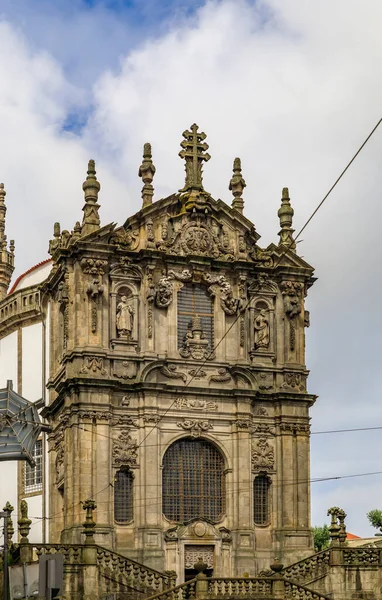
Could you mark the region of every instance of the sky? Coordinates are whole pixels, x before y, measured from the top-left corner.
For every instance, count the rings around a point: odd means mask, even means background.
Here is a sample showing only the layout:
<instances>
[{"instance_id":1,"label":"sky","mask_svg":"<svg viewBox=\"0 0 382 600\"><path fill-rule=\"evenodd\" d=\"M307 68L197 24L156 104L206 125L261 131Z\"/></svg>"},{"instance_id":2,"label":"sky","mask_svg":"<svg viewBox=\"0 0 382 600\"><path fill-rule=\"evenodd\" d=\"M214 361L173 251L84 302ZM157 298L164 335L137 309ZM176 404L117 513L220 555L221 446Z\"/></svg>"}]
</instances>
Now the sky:
<instances>
[{"instance_id":1,"label":"sky","mask_svg":"<svg viewBox=\"0 0 382 600\"><path fill-rule=\"evenodd\" d=\"M288 185L295 213L294 227L299 230L381 116L382 79L380 29L382 6L379 0L323 0L314 3L303 0L86 0L0 0L0 179L7 189L7 238L16 240L16 275L45 258L55 220L65 229L72 229L76 220L82 220L83 187L88 158L95 158L100 185L101 223L122 222L141 207L141 180L137 177L144 142L151 141L156 172L154 183L156 200L178 190L184 182L184 166L178 155L182 131L195 122L207 133L211 159L205 169L204 184L213 197L232 202L228 187L234 156L241 156L245 187L245 215L254 222L263 246L278 240L278 212L282 188ZM297 251L316 269L317 280L306 302L311 314L311 326L307 331L307 366L310 371L308 390L319 396L312 412L312 432L365 427L382 426L380 389L382 320L381 308L380 245L382 125L302 235ZM312 435L312 478L336 477L381 471L382 439L380 430ZM363 537L375 535L366 518L367 510L382 507L382 474L312 483L312 524L328 523L327 509L334 504L346 509L348 530Z\"/></svg>"}]
</instances>

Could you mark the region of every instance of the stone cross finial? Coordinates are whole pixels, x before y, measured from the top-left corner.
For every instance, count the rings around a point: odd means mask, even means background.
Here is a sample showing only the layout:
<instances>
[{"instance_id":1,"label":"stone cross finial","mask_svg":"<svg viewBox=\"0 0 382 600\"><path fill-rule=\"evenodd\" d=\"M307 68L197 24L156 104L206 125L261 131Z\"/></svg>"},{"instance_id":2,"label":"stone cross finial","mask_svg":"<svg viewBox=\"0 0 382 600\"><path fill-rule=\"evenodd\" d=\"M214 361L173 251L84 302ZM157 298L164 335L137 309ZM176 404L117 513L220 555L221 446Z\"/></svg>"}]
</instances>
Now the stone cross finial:
<instances>
[{"instance_id":1,"label":"stone cross finial","mask_svg":"<svg viewBox=\"0 0 382 600\"><path fill-rule=\"evenodd\" d=\"M143 160L138 172L139 177L141 177L144 184L142 191L142 209L152 204L154 189L152 185L153 178L155 174L156 170L152 160L151 143L145 143L143 153Z\"/></svg>"},{"instance_id":2,"label":"stone cross finial","mask_svg":"<svg viewBox=\"0 0 382 600\"><path fill-rule=\"evenodd\" d=\"M100 190L100 184L96 179L95 160L89 160L86 180L83 184L83 188L85 199L85 204L83 208L84 215L82 223L82 236L88 235L100 228L100 219L98 211L99 207L98 200L98 194Z\"/></svg>"},{"instance_id":3,"label":"stone cross finial","mask_svg":"<svg viewBox=\"0 0 382 600\"><path fill-rule=\"evenodd\" d=\"M29 542L28 536L30 531L32 521L28 517L28 505L26 501L22 500L20 504L20 512L21 516L18 521L19 532L21 537L20 544L28 544Z\"/></svg>"},{"instance_id":4,"label":"stone cross finial","mask_svg":"<svg viewBox=\"0 0 382 600\"><path fill-rule=\"evenodd\" d=\"M87 499L83 504L83 509L86 510L86 516L84 524L83 522L84 532L86 537L85 542L86 545L94 544L95 542L94 538L95 528L96 524L93 518L93 512L97 507L96 502L91 499Z\"/></svg>"},{"instance_id":5,"label":"stone cross finial","mask_svg":"<svg viewBox=\"0 0 382 600\"><path fill-rule=\"evenodd\" d=\"M241 196L242 196L243 191L246 186L246 182L242 176L241 169L241 158L235 157L233 165L233 175L230 181L229 185L229 189L232 193L234 197L232 204L232 208L235 209L242 214L243 212L244 202Z\"/></svg>"},{"instance_id":6,"label":"stone cross finial","mask_svg":"<svg viewBox=\"0 0 382 600\"><path fill-rule=\"evenodd\" d=\"M289 196L289 192L288 188L283 188L282 193L281 206L278 211L278 215L280 222L281 229L278 235L280 236L279 246L284 246L291 250L296 250L296 244L293 238L294 228L293 230L292 226L294 211L291 205Z\"/></svg>"},{"instance_id":7,"label":"stone cross finial","mask_svg":"<svg viewBox=\"0 0 382 600\"><path fill-rule=\"evenodd\" d=\"M185 138L181 143L182 150L178 153L180 157L185 159L186 178L185 185L180 191L184 192L188 190L203 190L202 177L202 167L203 161L207 162L211 158L207 151L209 147L204 141L207 136L204 132L198 132L198 125L194 124L188 130L184 131L182 135Z\"/></svg>"}]
</instances>

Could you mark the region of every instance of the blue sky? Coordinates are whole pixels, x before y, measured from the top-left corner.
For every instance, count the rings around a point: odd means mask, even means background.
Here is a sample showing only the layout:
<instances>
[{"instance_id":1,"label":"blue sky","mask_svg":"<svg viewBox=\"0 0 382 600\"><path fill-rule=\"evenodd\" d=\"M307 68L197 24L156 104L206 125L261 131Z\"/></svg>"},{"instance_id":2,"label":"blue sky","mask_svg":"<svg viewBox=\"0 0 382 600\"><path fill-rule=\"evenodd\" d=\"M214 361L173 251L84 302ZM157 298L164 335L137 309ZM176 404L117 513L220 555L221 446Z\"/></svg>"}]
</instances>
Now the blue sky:
<instances>
[{"instance_id":1,"label":"blue sky","mask_svg":"<svg viewBox=\"0 0 382 600\"><path fill-rule=\"evenodd\" d=\"M16 276L45 257L55 221L69 231L82 216L83 197L82 186L89 157L95 159L100 186L101 221L122 223L141 207L141 180L137 177L144 142L151 141L156 172L154 180L155 199L171 194L184 184L184 167L178 155L182 131L196 121L207 134L211 157L203 173L206 187L213 197L232 202L228 188L234 156L240 156L247 185L244 195L246 216L254 222L263 246L277 240L279 225L277 217L282 187L289 186L295 212L294 227L299 229L341 172L347 161L381 116L382 72L374 67L382 61L380 34L382 7L380 0L322 0L317 4L302 0L240 0L170 1L0 0L0 179L7 189L7 238L16 240ZM381 132L377 132L305 232L297 250L315 267L318 280L308 295L311 323L307 336L307 366L310 370L309 391L320 396L313 410L313 430L381 424L380 379L380 341L382 334L380 264ZM322 477L380 470L382 442L378 433L316 436L312 444L312 477ZM344 505L353 533L371 534L364 514L373 507L381 507L382 477L366 479L313 484L313 522L324 523L329 505Z\"/></svg>"}]
</instances>

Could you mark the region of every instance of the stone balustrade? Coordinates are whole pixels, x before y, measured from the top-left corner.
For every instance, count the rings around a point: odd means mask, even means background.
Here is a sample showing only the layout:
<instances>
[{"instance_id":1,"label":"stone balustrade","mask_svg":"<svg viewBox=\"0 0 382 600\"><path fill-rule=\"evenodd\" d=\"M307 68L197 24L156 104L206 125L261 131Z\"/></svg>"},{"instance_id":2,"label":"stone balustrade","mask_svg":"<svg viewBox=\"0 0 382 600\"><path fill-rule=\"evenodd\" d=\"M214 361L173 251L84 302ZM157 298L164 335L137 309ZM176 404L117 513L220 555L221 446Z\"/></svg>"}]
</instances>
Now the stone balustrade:
<instances>
[{"instance_id":1,"label":"stone balustrade","mask_svg":"<svg viewBox=\"0 0 382 600\"><path fill-rule=\"evenodd\" d=\"M36 321L41 314L40 295L39 285L33 285L15 292L6 297L0 304L0 336L3 330L9 332L13 326L18 326L24 321L32 319Z\"/></svg>"},{"instance_id":2,"label":"stone balustrade","mask_svg":"<svg viewBox=\"0 0 382 600\"><path fill-rule=\"evenodd\" d=\"M329 571L330 557L330 550L326 549L311 556L297 562L283 569L282 573L285 578L300 583L308 583L324 576Z\"/></svg>"}]
</instances>

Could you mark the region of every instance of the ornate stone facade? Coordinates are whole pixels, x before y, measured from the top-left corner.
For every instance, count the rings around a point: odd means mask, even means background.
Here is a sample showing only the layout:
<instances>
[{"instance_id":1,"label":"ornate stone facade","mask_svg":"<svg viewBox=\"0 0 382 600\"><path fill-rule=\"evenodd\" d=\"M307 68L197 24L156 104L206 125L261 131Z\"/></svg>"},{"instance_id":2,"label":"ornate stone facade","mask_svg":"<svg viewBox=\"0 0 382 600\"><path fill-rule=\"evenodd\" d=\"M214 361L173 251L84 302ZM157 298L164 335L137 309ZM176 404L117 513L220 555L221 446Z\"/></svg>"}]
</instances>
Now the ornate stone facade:
<instances>
[{"instance_id":1,"label":"ornate stone facade","mask_svg":"<svg viewBox=\"0 0 382 600\"><path fill-rule=\"evenodd\" d=\"M240 159L235 159L234 174L229 184L234 197L232 207L212 197L203 187L202 164L210 159L204 134L194 125L185 132L180 155L185 160L186 180L180 192L154 202L152 148L146 143L139 173L143 181L142 208L120 227L100 224L98 197L99 188L94 162L90 160L85 184L84 220L70 232L56 225L50 247L53 263L51 274L39 290L49 310L50 327L49 372L49 404L43 412L53 429L49 451L50 470L49 497L51 520L50 542L78 543L82 541L82 504L91 494L97 499L95 541L160 570L176 570L182 582L185 568L202 545L216 575L254 574L271 563L276 553L285 564L311 553L309 490L309 409L316 398L306 392L305 339L305 296L313 280L313 268L296 254L292 236L289 195L284 189L281 214L282 233L279 243L261 249L254 225L243 215L245 181L242 176ZM203 453L221 457L221 493L214 518L199 514L193 503L179 513L190 517L169 518L164 511L165 473L164 458L171 445L191 442ZM115 519L115 481L122 468L133 491L133 518L124 524ZM270 488L266 497L268 517L263 525L254 525L254 479L264 473Z\"/></svg>"}]
</instances>

